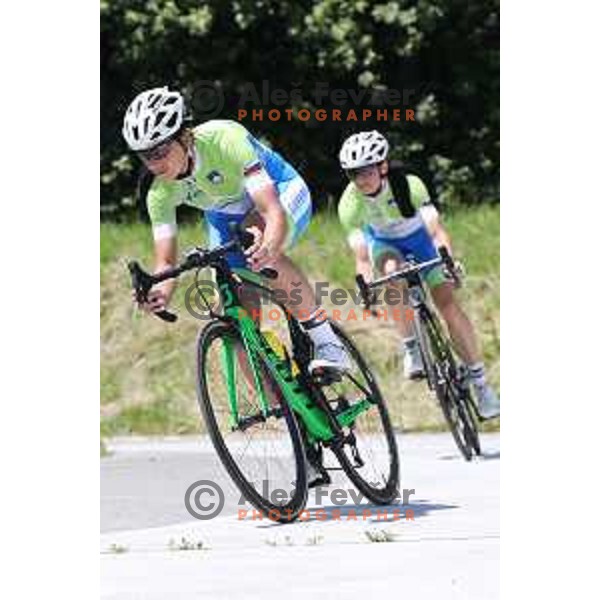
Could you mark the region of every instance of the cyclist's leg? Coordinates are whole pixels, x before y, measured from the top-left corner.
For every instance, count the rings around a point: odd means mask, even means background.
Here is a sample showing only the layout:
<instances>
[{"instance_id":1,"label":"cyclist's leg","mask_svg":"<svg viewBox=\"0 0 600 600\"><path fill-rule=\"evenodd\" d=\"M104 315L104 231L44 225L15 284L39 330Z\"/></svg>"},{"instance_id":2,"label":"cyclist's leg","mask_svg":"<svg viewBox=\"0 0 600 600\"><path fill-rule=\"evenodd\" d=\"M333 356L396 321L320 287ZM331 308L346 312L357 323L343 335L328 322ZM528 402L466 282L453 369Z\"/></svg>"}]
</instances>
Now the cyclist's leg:
<instances>
[{"instance_id":1,"label":"cyclist's leg","mask_svg":"<svg viewBox=\"0 0 600 600\"><path fill-rule=\"evenodd\" d=\"M452 340L461 359L468 365L480 362L481 358L473 325L458 301L453 290L453 284L449 282L442 282L430 287L432 297L437 308L447 325Z\"/></svg>"},{"instance_id":2,"label":"cyclist's leg","mask_svg":"<svg viewBox=\"0 0 600 600\"><path fill-rule=\"evenodd\" d=\"M407 284L403 280L387 284L387 289L396 291L394 302L387 302L388 312L387 317L395 323L402 340L403 370L405 378L412 379L422 377L424 373L424 366L414 333L413 316L407 298ZM372 262L379 273L383 275L388 275L401 269L405 262L404 256L397 239L379 238L369 233L366 237Z\"/></svg>"},{"instance_id":3,"label":"cyclist's leg","mask_svg":"<svg viewBox=\"0 0 600 600\"><path fill-rule=\"evenodd\" d=\"M379 275L385 276L400 270L405 263L405 258L392 239L378 237L368 232L365 237L372 264ZM410 307L406 299L406 291L407 287L405 281L395 281L386 285L386 289L400 292L393 295L394 301L386 303L388 310L387 318L394 321L402 338L406 339L413 336L412 320L408 311Z\"/></svg>"},{"instance_id":4,"label":"cyclist's leg","mask_svg":"<svg viewBox=\"0 0 600 600\"><path fill-rule=\"evenodd\" d=\"M314 357L309 367L312 372L320 368L325 369L344 370L350 367L350 361L341 342L326 319L325 311L318 305L312 288L303 272L298 268L288 256L283 255L275 266L280 275L276 283L281 289L285 290L290 301L287 306L297 317L314 344ZM305 182L299 176L291 180L277 185L279 198L287 217L288 230L286 240L286 250L291 249L308 227L312 210L309 190Z\"/></svg>"},{"instance_id":5,"label":"cyclist's leg","mask_svg":"<svg viewBox=\"0 0 600 600\"><path fill-rule=\"evenodd\" d=\"M301 317L315 307L315 298L312 288L302 271L285 253L272 263L272 267L277 271L279 277L264 282L272 288L285 291L285 297L292 302L284 302L293 313ZM280 202L286 213L287 229L285 248L286 252L292 247L307 227L310 220L311 210L309 190L301 177L277 184L277 190ZM254 226L264 230L265 223L261 216L256 210L252 210L245 217L242 224L244 228ZM292 212L291 208L296 208L296 212ZM304 207L301 212L297 207Z\"/></svg>"},{"instance_id":6,"label":"cyclist's leg","mask_svg":"<svg viewBox=\"0 0 600 600\"><path fill-rule=\"evenodd\" d=\"M473 324L457 300L451 283L445 282L431 287L432 296L437 307L446 322L451 338L461 359L466 363L472 383L477 397L479 414L484 418L494 418L500 414L499 400L495 392L487 382L485 367L482 361Z\"/></svg>"},{"instance_id":7,"label":"cyclist's leg","mask_svg":"<svg viewBox=\"0 0 600 600\"><path fill-rule=\"evenodd\" d=\"M328 345L332 355L337 352L339 360L331 360L327 366L334 368L343 367L343 360L346 356L342 345L328 323L321 317L325 314L317 304L313 290L307 278L299 267L284 253L270 264L278 274L276 279L265 282L272 288L283 291L286 299L283 303L290 312L295 315L303 325L309 324L305 329L315 344L317 355L319 346ZM298 176L276 184L279 200L286 214L287 224L285 251L290 250L308 226L312 212L310 192L302 177ZM244 220L243 227L253 225L262 229L265 225L263 219L257 211L251 211Z\"/></svg>"},{"instance_id":8,"label":"cyclist's leg","mask_svg":"<svg viewBox=\"0 0 600 600\"><path fill-rule=\"evenodd\" d=\"M270 265L278 272L278 278L263 282L274 289L283 290L286 296L292 302L284 302L289 310L301 318L309 314L315 308L315 297L311 286L303 272L285 253ZM299 238L309 225L311 214L311 202L309 189L303 180L298 176L293 179L278 183L276 187L279 199L286 215L287 229L285 244L285 251L293 247ZM241 221L242 227L246 228L253 226L263 230L265 226L264 221L259 213L253 209L248 212ZM248 267L245 258L242 253L241 260L237 260L234 266L238 269Z\"/></svg>"},{"instance_id":9,"label":"cyclist's leg","mask_svg":"<svg viewBox=\"0 0 600 600\"><path fill-rule=\"evenodd\" d=\"M312 213L312 206L310 192L307 185L302 178L298 176L288 181L277 183L278 198L286 214L287 228L284 253L273 265L278 273L278 278L272 281L273 287L283 290L289 300L285 305L301 320L305 320L316 308L316 302L314 292L306 276L302 271L286 253L294 246L308 227Z\"/></svg>"}]
</instances>

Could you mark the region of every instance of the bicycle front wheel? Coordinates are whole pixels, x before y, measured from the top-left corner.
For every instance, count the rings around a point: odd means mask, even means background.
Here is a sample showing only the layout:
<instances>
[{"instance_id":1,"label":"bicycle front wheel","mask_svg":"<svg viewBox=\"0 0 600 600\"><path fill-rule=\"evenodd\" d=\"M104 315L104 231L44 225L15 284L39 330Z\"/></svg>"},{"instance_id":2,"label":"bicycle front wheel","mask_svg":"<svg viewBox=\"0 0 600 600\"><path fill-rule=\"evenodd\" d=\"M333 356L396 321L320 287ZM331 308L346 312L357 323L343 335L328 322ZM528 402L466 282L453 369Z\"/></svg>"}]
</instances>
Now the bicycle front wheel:
<instances>
[{"instance_id":1,"label":"bicycle front wheel","mask_svg":"<svg viewBox=\"0 0 600 600\"><path fill-rule=\"evenodd\" d=\"M208 324L200 333L197 344L197 359L198 369L197 390L200 409L210 437L223 465L247 501L265 513L266 517L281 522L292 522L305 506L307 495L307 479L304 447L296 419L286 402L279 386L258 354L254 353L254 363L250 360L247 349L235 324L215 321Z\"/></svg>"},{"instance_id":2,"label":"bicycle front wheel","mask_svg":"<svg viewBox=\"0 0 600 600\"><path fill-rule=\"evenodd\" d=\"M457 446L466 461L470 461L474 454L481 454L477 425L472 399L466 379L460 372L450 344L443 334L439 322L429 311L423 311L420 315L421 332L420 337L420 346L429 381L432 385L446 421Z\"/></svg>"}]
</instances>

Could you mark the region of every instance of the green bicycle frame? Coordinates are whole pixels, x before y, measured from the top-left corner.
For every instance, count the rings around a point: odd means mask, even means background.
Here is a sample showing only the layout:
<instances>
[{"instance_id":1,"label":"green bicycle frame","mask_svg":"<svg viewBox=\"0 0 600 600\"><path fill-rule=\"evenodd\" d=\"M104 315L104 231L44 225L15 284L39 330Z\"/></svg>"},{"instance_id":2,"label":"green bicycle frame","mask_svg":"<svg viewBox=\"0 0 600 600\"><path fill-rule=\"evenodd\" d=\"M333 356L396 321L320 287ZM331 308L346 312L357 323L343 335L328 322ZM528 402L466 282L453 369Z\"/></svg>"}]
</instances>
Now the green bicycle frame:
<instances>
[{"instance_id":1,"label":"green bicycle frame","mask_svg":"<svg viewBox=\"0 0 600 600\"><path fill-rule=\"evenodd\" d=\"M292 373L288 362L277 354L260 332L255 323L241 305L229 281L217 274L217 282L222 296L225 316L236 322L240 332L256 388L263 416L267 416L269 412L269 403L261 380L258 356L262 359L269 370L270 374L278 385L291 409L298 415L304 424L310 442L318 441L329 441L335 436L325 414L312 400ZM235 371L235 350L231 341L225 341L223 348L222 357L224 369L226 375L232 427L239 421L237 401Z\"/></svg>"}]
</instances>

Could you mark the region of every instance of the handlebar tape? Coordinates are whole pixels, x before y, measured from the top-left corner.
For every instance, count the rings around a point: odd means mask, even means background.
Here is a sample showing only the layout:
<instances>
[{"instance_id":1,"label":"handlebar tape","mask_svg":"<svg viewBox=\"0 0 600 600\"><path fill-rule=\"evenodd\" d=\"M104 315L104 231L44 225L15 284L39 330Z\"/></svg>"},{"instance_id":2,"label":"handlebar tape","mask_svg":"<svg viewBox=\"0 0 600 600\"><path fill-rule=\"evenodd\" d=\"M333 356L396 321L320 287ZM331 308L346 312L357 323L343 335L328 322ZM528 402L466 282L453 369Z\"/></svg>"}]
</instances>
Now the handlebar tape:
<instances>
[{"instance_id":1,"label":"handlebar tape","mask_svg":"<svg viewBox=\"0 0 600 600\"><path fill-rule=\"evenodd\" d=\"M166 310L162 310L154 313L157 317L167 322L172 323L176 322L178 320L178 316L175 314Z\"/></svg>"},{"instance_id":2,"label":"handlebar tape","mask_svg":"<svg viewBox=\"0 0 600 600\"><path fill-rule=\"evenodd\" d=\"M356 281L361 295L365 304L365 308L370 309L370 296L368 287L366 282L363 276L360 274L356 276Z\"/></svg>"}]
</instances>

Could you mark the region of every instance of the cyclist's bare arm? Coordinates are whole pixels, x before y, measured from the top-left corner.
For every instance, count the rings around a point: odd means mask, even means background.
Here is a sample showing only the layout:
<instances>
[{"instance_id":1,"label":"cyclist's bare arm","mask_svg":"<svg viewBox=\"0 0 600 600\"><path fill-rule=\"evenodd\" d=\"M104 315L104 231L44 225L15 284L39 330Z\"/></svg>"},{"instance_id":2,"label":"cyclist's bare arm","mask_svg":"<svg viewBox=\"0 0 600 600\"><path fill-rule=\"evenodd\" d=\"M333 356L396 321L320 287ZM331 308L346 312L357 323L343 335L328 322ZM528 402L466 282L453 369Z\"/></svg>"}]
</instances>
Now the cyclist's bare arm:
<instances>
[{"instance_id":1,"label":"cyclist's bare arm","mask_svg":"<svg viewBox=\"0 0 600 600\"><path fill-rule=\"evenodd\" d=\"M252 189L250 192L256 208L264 223L264 227L262 231L257 227L248 228L255 236L255 244L245 252L250 266L255 270L259 270L264 267L274 267L277 272L277 278L271 283L286 292L288 298L292 297L292 292L299 293L301 302L293 307L301 315L303 311L307 315L315 309L316 301L312 287L303 273L284 252L288 226L286 214L281 204L275 187L270 182L257 189Z\"/></svg>"},{"instance_id":2,"label":"cyclist's bare arm","mask_svg":"<svg viewBox=\"0 0 600 600\"><path fill-rule=\"evenodd\" d=\"M373 271L369 255L367 243L362 236L360 237L354 233L353 239L350 242L354 252L355 258L355 267L357 275L362 275L364 279L368 282L373 280Z\"/></svg>"},{"instance_id":3,"label":"cyclist's bare arm","mask_svg":"<svg viewBox=\"0 0 600 600\"><path fill-rule=\"evenodd\" d=\"M449 252L452 256L452 248L451 239L447 231L441 222L439 214L436 210L421 209L421 214L434 243L437 248L444 246L448 249Z\"/></svg>"},{"instance_id":4,"label":"cyclist's bare arm","mask_svg":"<svg viewBox=\"0 0 600 600\"><path fill-rule=\"evenodd\" d=\"M256 235L257 241L247 252L250 264L257 269L264 267L281 256L284 246L287 233L287 221L285 212L279 201L274 184L270 183L254 190L251 194L253 202L265 225L262 235Z\"/></svg>"}]
</instances>

